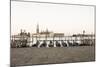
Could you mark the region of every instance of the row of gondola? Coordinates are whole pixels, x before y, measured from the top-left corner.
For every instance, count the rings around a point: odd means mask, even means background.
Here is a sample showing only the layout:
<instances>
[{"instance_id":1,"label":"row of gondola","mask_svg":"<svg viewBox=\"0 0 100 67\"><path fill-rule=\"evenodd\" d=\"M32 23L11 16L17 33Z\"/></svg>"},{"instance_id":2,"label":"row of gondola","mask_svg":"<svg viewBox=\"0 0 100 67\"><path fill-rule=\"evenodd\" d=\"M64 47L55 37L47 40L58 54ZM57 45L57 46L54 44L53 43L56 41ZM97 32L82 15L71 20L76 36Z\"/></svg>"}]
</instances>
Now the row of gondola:
<instances>
[{"instance_id":1,"label":"row of gondola","mask_svg":"<svg viewBox=\"0 0 100 67\"><path fill-rule=\"evenodd\" d=\"M33 43L32 47L64 47L77 46L90 46L90 44L83 43L81 44L76 42L72 42L66 41L65 43L62 39L62 41L50 41L46 42L45 39L42 43L38 41L34 44Z\"/></svg>"},{"instance_id":2,"label":"row of gondola","mask_svg":"<svg viewBox=\"0 0 100 67\"><path fill-rule=\"evenodd\" d=\"M53 40L49 41L45 41L47 40L42 41L38 41L38 39L35 43L30 46L31 45L27 45L28 42L26 41L19 41L19 44L13 42L12 45L14 45L14 44L16 45L11 47L39 47L37 48L42 47L64 47L77 46L90 46L90 44L86 44L86 43L81 44L76 42L65 41L61 40L63 41L51 41Z\"/></svg>"}]
</instances>

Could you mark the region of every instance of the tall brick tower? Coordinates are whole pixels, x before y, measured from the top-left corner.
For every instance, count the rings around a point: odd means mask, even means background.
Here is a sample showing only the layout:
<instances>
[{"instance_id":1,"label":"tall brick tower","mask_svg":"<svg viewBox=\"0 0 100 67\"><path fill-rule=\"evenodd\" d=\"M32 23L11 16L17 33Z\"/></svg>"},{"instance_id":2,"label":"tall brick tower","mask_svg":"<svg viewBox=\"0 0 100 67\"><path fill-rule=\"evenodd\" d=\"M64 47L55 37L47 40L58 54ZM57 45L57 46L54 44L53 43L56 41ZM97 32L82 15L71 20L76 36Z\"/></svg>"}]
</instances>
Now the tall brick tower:
<instances>
[{"instance_id":1,"label":"tall brick tower","mask_svg":"<svg viewBox=\"0 0 100 67\"><path fill-rule=\"evenodd\" d=\"M39 24L37 24L36 34L37 33L39 33Z\"/></svg>"}]
</instances>

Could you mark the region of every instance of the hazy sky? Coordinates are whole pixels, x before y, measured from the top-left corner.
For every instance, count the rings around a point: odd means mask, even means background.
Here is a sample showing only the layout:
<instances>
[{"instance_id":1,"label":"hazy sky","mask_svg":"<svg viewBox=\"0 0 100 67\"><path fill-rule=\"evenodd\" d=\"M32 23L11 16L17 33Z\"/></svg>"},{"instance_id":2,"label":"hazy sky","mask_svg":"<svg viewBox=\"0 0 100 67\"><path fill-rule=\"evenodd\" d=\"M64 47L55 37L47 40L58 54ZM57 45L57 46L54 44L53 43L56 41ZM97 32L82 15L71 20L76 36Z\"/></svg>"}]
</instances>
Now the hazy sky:
<instances>
[{"instance_id":1,"label":"hazy sky","mask_svg":"<svg viewBox=\"0 0 100 67\"><path fill-rule=\"evenodd\" d=\"M94 7L90 6L85 6L71 5L55 4L40 3L36 3L32 2L33 3L27 2L20 2L12 1L11 4L11 32L12 34L16 34L20 32L20 29L24 29L28 32L35 33L36 31L36 25L39 24L40 30L40 31L42 30L46 30L47 27L50 31L57 32L65 33L67 35L75 33L75 34L78 33L82 33L82 30L85 30L87 34L88 33L94 32Z\"/></svg>"}]
</instances>

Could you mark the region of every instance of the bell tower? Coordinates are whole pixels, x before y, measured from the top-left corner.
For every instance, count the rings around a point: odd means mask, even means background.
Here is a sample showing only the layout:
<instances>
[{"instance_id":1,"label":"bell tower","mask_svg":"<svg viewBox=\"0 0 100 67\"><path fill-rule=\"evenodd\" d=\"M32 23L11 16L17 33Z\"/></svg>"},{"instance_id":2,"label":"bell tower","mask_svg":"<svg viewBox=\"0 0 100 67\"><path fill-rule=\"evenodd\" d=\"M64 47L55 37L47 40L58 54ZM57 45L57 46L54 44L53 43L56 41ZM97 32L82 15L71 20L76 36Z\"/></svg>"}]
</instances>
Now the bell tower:
<instances>
[{"instance_id":1,"label":"bell tower","mask_svg":"<svg viewBox=\"0 0 100 67\"><path fill-rule=\"evenodd\" d=\"M39 24L37 24L36 34L37 33L39 33Z\"/></svg>"}]
</instances>

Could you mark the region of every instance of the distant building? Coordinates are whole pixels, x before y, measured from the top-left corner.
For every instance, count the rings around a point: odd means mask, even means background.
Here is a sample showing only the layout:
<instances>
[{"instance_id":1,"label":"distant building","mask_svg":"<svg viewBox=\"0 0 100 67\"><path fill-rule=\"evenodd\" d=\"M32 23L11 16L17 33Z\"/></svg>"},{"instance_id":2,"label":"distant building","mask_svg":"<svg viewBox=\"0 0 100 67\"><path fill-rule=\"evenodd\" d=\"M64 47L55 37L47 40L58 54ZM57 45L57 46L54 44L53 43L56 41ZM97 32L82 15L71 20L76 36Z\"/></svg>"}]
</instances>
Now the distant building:
<instances>
[{"instance_id":1,"label":"distant building","mask_svg":"<svg viewBox=\"0 0 100 67\"><path fill-rule=\"evenodd\" d=\"M57 37L64 37L64 33L54 33L54 36Z\"/></svg>"},{"instance_id":2,"label":"distant building","mask_svg":"<svg viewBox=\"0 0 100 67\"><path fill-rule=\"evenodd\" d=\"M80 39L80 43L84 45L86 44L89 45L95 45L95 35L93 34L74 34L73 37L77 38L75 39L79 38Z\"/></svg>"},{"instance_id":3,"label":"distant building","mask_svg":"<svg viewBox=\"0 0 100 67\"><path fill-rule=\"evenodd\" d=\"M40 36L40 37L44 36L47 37L45 36L50 37L63 37L64 35L64 33L57 33L51 32L47 29L44 31L39 32L39 25L37 25L36 32L36 33L31 34L34 36L38 36L36 37Z\"/></svg>"},{"instance_id":4,"label":"distant building","mask_svg":"<svg viewBox=\"0 0 100 67\"><path fill-rule=\"evenodd\" d=\"M29 46L30 42L30 33L28 32L27 34L24 29L24 31L20 30L22 31L17 35L12 35L11 38L11 47L19 47L23 46L24 47Z\"/></svg>"}]
</instances>

